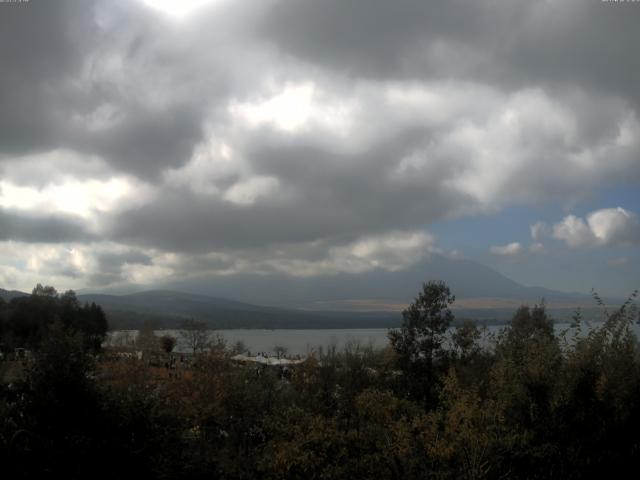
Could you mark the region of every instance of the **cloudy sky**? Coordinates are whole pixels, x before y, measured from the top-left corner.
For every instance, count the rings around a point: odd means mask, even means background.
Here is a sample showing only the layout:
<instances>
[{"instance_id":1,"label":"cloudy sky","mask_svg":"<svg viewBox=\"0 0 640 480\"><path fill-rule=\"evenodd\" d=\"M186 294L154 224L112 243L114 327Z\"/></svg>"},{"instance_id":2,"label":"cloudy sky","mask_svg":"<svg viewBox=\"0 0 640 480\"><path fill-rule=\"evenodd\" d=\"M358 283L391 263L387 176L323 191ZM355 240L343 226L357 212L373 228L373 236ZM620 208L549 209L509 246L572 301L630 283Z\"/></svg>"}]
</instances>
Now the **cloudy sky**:
<instances>
[{"instance_id":1,"label":"cloudy sky","mask_svg":"<svg viewBox=\"0 0 640 480\"><path fill-rule=\"evenodd\" d=\"M623 295L640 286L640 3L593 0L466 1L382 0L25 0L21 3L0 3L0 287L30 290L37 281L65 288L117 289L129 286L200 285L251 276L294 279L351 275L355 281L380 272L398 272L434 255L471 259L487 265L524 284L567 290Z\"/></svg>"}]
</instances>

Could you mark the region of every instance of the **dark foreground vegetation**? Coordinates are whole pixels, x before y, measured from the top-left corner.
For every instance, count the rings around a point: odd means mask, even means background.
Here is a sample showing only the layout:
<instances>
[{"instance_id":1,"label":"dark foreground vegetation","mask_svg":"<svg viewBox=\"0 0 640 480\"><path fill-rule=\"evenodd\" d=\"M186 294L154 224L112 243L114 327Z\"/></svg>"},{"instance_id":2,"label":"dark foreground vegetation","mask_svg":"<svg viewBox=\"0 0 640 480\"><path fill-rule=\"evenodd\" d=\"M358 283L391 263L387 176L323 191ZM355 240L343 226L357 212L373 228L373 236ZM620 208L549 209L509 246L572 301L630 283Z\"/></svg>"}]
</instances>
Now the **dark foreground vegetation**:
<instances>
[{"instance_id":1,"label":"dark foreground vegetation","mask_svg":"<svg viewBox=\"0 0 640 480\"><path fill-rule=\"evenodd\" d=\"M632 299L613 312L603 311L603 324L588 330L576 313L572 332L556 333L543 305L519 308L503 332L488 342L474 323L467 322L451 331L453 297L443 283L427 283L403 316L402 329L390 331L390 347L379 352L355 344L339 352L329 348L289 371L234 363L231 350L219 341L206 352L193 355L183 369L173 370L163 367L162 356L168 357L172 342L142 335L146 354L142 359L99 349L99 342L106 329L100 307L77 304L70 293L61 296L44 287L27 299L0 304L0 331L5 349L0 390L0 460L5 478L86 478L375 479L635 478L640 442L640 350L632 329L638 313ZM9 359L21 345L33 351L33 358Z\"/></svg>"}]
</instances>

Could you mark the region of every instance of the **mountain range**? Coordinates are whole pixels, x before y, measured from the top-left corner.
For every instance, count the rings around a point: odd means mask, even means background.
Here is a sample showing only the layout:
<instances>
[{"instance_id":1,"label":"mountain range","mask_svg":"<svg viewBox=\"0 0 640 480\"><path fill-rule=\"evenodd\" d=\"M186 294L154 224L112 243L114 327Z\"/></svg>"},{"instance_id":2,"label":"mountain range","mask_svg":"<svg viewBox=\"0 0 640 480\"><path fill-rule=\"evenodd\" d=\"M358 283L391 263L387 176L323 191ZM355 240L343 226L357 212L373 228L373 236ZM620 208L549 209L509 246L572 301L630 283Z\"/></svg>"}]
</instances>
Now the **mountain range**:
<instances>
[{"instance_id":1,"label":"mountain range","mask_svg":"<svg viewBox=\"0 0 640 480\"><path fill-rule=\"evenodd\" d=\"M479 299L478 307L487 308L487 299L496 299L496 306L503 305L504 301L532 303L544 298L548 302L570 303L574 305L578 302L591 302L590 296L585 294L561 292L541 287L532 287L521 285L489 267L473 261L464 259L453 259L434 254L406 269L394 271L376 270L363 275L343 273L332 275L309 277L297 277L273 274L268 275L246 274L200 278L163 284L161 288L209 295L212 291L217 296L258 304L301 309L347 309L350 301L361 310L378 310L375 304L405 305L411 302L420 289L423 282L431 280L444 280L458 299Z\"/></svg>"},{"instance_id":2,"label":"mountain range","mask_svg":"<svg viewBox=\"0 0 640 480\"><path fill-rule=\"evenodd\" d=\"M399 325L401 320L400 312L413 298L424 281L443 279L457 298L454 308L457 318L473 318L489 322L505 322L520 304L534 304L544 299L556 319L567 319L578 305L588 314L595 313L590 295L560 292L540 287L523 286L488 267L469 260L454 260L434 254L430 258L406 270L394 272L374 272L361 281L360 277L344 274L327 277L299 278L284 277L276 279L255 275L208 279L204 282L174 284L169 288L117 295L94 292L82 292L77 296L81 302L94 302L102 306L107 314L112 328L137 328L146 321L151 321L160 328L175 328L183 318L203 319L213 328L351 328L390 327ZM0 296L7 300L26 293L0 289ZM203 294L202 290L216 292L216 296ZM228 299L238 298L244 301Z\"/></svg>"}]
</instances>

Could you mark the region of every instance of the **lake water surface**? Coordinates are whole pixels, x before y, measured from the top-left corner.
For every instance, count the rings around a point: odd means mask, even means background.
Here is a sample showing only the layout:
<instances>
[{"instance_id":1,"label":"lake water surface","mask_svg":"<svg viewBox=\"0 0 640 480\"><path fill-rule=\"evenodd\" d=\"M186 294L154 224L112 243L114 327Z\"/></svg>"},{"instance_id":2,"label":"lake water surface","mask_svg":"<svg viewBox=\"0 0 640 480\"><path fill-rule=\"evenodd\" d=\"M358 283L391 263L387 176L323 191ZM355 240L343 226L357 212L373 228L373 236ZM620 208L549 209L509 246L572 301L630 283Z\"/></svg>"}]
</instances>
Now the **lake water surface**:
<instances>
[{"instance_id":1,"label":"lake water surface","mask_svg":"<svg viewBox=\"0 0 640 480\"><path fill-rule=\"evenodd\" d=\"M363 345L371 345L375 348L384 348L388 343L387 328L371 328L369 329L320 329L314 330L276 329L272 330L246 329L215 330L212 334L220 334L230 347L240 340L252 354L259 352L274 352L275 346L284 346L290 355L306 355L321 348L325 349L333 345L341 349L350 342L358 342ZM108 345L123 345L134 340L138 332L134 330L122 330L109 333ZM189 348L183 340L179 330L158 330L155 335L170 335L176 338L178 342L175 351L180 352L188 352ZM500 326L487 326L487 335L495 335L504 327ZM559 333L570 328L568 323L555 323L555 329ZM640 333L637 325L634 329L636 334Z\"/></svg>"},{"instance_id":2,"label":"lake water surface","mask_svg":"<svg viewBox=\"0 0 640 480\"><path fill-rule=\"evenodd\" d=\"M211 335L220 334L230 347L240 340L252 354L259 352L273 352L276 346L284 346L290 355L306 355L312 351L317 351L320 347L325 348L335 344L340 350L349 342L358 342L364 345L371 345L375 348L383 348L388 342L387 336L388 329L383 328L377 329L328 329L308 330L276 329L272 330L262 329L246 329L214 330ZM112 345L125 344L134 340L138 332L134 330L121 330L109 333L108 344ZM189 348L183 340L179 330L161 330L156 332L157 336L170 335L179 340L174 351L181 352L188 352Z\"/></svg>"}]
</instances>

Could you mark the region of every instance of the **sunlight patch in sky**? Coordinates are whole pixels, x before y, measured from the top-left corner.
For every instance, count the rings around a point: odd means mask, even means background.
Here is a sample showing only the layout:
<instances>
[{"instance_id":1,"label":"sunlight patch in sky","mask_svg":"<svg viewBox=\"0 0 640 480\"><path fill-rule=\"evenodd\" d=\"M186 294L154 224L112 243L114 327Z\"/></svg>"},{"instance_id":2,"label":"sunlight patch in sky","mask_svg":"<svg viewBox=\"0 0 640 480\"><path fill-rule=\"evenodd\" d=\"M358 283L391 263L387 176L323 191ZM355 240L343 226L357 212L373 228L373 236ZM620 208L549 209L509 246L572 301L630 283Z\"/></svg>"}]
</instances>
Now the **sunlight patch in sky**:
<instances>
[{"instance_id":1,"label":"sunlight patch in sky","mask_svg":"<svg viewBox=\"0 0 640 480\"><path fill-rule=\"evenodd\" d=\"M160 11L172 18L179 19L183 18L200 8L206 5L215 3L219 3L223 0L143 0L143 4Z\"/></svg>"},{"instance_id":2,"label":"sunlight patch in sky","mask_svg":"<svg viewBox=\"0 0 640 480\"><path fill-rule=\"evenodd\" d=\"M228 109L232 116L240 118L254 128L267 124L288 133L294 133L315 126L328 130L338 135L347 133L351 125L350 117L351 109L348 103L332 98L327 98L314 83L307 82L299 84L288 84L278 93L272 96L255 101L237 102L232 102Z\"/></svg>"},{"instance_id":3,"label":"sunlight patch in sky","mask_svg":"<svg viewBox=\"0 0 640 480\"><path fill-rule=\"evenodd\" d=\"M41 213L65 213L88 218L96 213L111 211L121 204L126 198L135 196L139 201L145 197L143 188L137 189L127 178L115 177L107 180L83 180L69 179L63 183L51 184L39 189L34 187L21 186L5 181L0 181L0 208L24 210Z\"/></svg>"}]
</instances>

